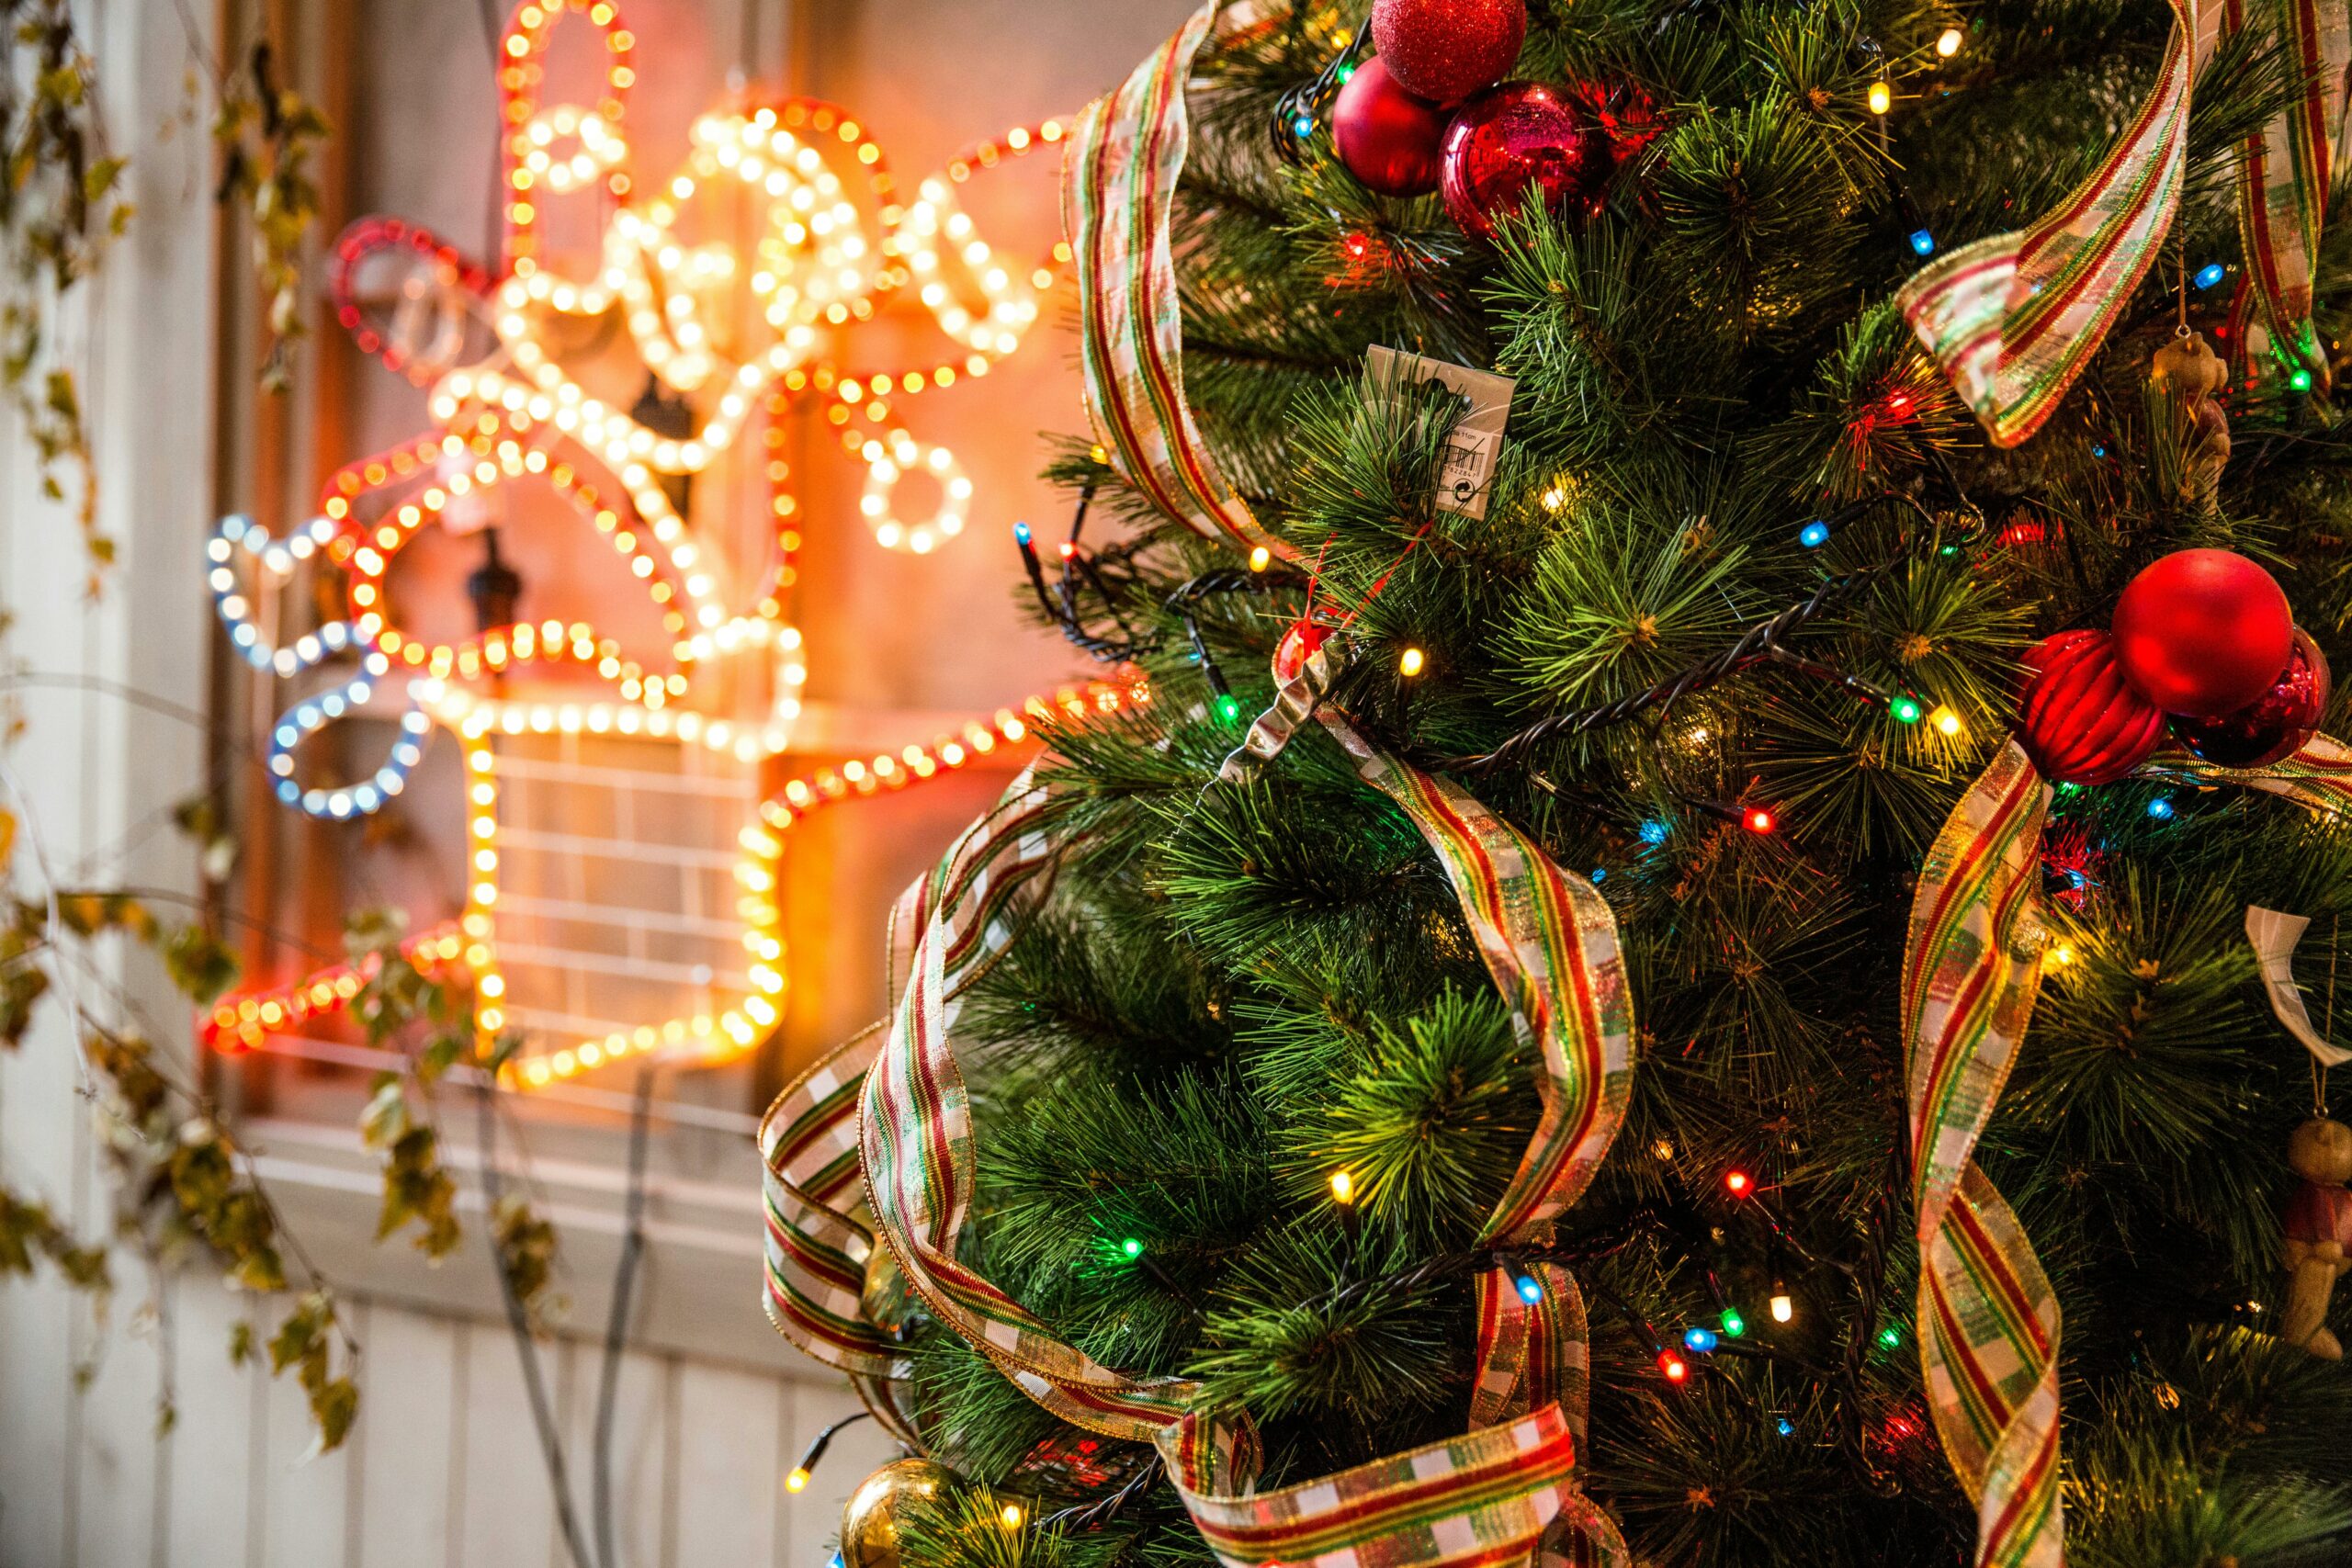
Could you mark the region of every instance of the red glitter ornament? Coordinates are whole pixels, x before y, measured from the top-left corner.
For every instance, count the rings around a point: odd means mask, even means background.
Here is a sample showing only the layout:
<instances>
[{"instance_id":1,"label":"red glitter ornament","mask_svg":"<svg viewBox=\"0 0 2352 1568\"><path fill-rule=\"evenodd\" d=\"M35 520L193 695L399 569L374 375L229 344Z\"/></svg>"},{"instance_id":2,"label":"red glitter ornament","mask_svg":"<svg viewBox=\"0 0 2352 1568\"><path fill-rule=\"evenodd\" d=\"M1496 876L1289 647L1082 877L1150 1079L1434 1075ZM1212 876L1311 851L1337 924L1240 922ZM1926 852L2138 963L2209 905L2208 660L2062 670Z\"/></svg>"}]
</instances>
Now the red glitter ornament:
<instances>
[{"instance_id":1,"label":"red glitter ornament","mask_svg":"<svg viewBox=\"0 0 2352 1568\"><path fill-rule=\"evenodd\" d=\"M2163 733L2164 715L2125 682L2108 633L2080 629L2053 636L2029 651L2025 660L2030 673L2019 697L2018 739L2041 774L2056 783L2098 785L2123 777L2153 752Z\"/></svg>"},{"instance_id":2,"label":"red glitter ornament","mask_svg":"<svg viewBox=\"0 0 2352 1568\"><path fill-rule=\"evenodd\" d=\"M2254 703L2271 688L2288 664L2295 627L2287 597L2267 571L2245 557L2220 549L2190 549L2164 557L2137 574L2120 598L2112 621L2117 660L2124 675L2143 696L2169 714L2219 719Z\"/></svg>"},{"instance_id":3,"label":"red glitter ornament","mask_svg":"<svg viewBox=\"0 0 2352 1568\"><path fill-rule=\"evenodd\" d=\"M1579 223L1598 212L1604 202L1616 155L1592 110L1566 94L1542 85L1516 81L1497 86L1463 105L1448 127L1443 144L1442 195L1451 218L1468 233L1491 240L1500 216L1519 210L1532 189L1550 212Z\"/></svg>"},{"instance_id":4,"label":"red glitter ornament","mask_svg":"<svg viewBox=\"0 0 2352 1568\"><path fill-rule=\"evenodd\" d=\"M1364 186L1384 195L1405 197L1436 190L1441 179L1441 153L1447 116L1434 105L1406 91L1377 57L1362 62L1339 92L1332 107L1331 129L1340 161Z\"/></svg>"},{"instance_id":5,"label":"red glitter ornament","mask_svg":"<svg viewBox=\"0 0 2352 1568\"><path fill-rule=\"evenodd\" d=\"M2306 633L2297 627L2288 665L2268 691L2247 706L2217 719L2175 718L2171 725L2173 735L2197 757L2218 765L2241 768L2264 766L2294 753L2317 730L2331 694L2331 675L2325 657Z\"/></svg>"},{"instance_id":6,"label":"red glitter ornament","mask_svg":"<svg viewBox=\"0 0 2352 1568\"><path fill-rule=\"evenodd\" d=\"M1414 95L1440 105L1453 104L1505 78L1515 63L1526 34L1527 17L1524 0L1375 0L1371 25L1376 51L1398 84Z\"/></svg>"}]
</instances>

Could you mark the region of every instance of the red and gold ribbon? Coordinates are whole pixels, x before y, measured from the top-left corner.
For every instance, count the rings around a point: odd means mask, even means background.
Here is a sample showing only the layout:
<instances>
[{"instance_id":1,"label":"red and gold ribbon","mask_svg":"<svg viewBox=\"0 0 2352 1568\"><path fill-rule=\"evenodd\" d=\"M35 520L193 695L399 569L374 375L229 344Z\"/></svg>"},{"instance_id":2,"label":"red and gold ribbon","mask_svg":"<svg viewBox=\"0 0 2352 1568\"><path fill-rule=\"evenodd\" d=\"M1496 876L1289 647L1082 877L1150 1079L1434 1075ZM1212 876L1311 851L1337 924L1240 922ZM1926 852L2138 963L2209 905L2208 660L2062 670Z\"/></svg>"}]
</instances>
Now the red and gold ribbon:
<instances>
[{"instance_id":1,"label":"red and gold ribbon","mask_svg":"<svg viewBox=\"0 0 2352 1568\"><path fill-rule=\"evenodd\" d=\"M2338 0L2274 0L2276 22L2293 77L2301 85L2293 103L2245 147L2238 185L2238 209L2250 289L2269 331L2272 351L2288 365L2310 373L2314 389L2324 392L2330 385L2329 361L2312 321L2314 277L2328 192L2344 132L2347 70L2352 70L2352 13ZM2233 33L2246 25L2246 0L2223 0L2223 30Z\"/></svg>"},{"instance_id":2,"label":"red and gold ribbon","mask_svg":"<svg viewBox=\"0 0 2352 1568\"><path fill-rule=\"evenodd\" d=\"M1208 537L1228 539L1246 550L1263 547L1278 558L1295 558L1295 548L1261 527L1224 475L1193 418L1183 384L1182 303L1177 283L1170 214L1192 134L1185 95L1194 59L1204 43L1255 21L1256 6L1210 1L1119 87L1088 107L1073 129L1064 164L1062 203L1080 296L1081 358L1087 405L1098 439L1118 470L1162 513Z\"/></svg>"},{"instance_id":3,"label":"red and gold ribbon","mask_svg":"<svg viewBox=\"0 0 2352 1568\"><path fill-rule=\"evenodd\" d=\"M2013 1212L1972 1159L2030 1022L2045 936L2038 911L2041 838L2052 791L2012 741L1961 799L1929 852L1915 896L1902 981L1915 1205L1922 1259L1917 1322L1930 1408L1951 1464L1979 1506L1977 1563L1997 1568L2059 1568L2064 1552L2059 1487L2059 1310L2048 1279ZM2260 770L2225 770L2174 755L2142 770L2206 784L2235 783L2282 795L2315 812L2352 817L2352 753L2327 736L2316 736L2292 757Z\"/></svg>"},{"instance_id":4,"label":"red and gold ribbon","mask_svg":"<svg viewBox=\"0 0 2352 1568\"><path fill-rule=\"evenodd\" d=\"M1469 1434L1272 1493L1256 1494L1257 1436L1245 1412L1207 1410L1196 1383L1131 1377L1085 1357L956 1256L972 1203L976 1157L969 1100L956 1066L952 1029L959 994L1001 948L1017 906L1039 889L1058 849L1048 799L1024 774L995 811L966 831L934 872L908 891L894 919L893 985L901 987L887 1038L853 1042L780 1096L766 1122L769 1313L780 1329L820 1359L869 1375L887 1375L895 1358L888 1338L856 1312L868 1248L886 1245L933 1315L991 1359L1022 1391L1068 1422L1114 1437L1155 1442L1205 1540L1233 1568L1329 1560L1408 1568L1521 1561L1628 1562L1615 1526L1576 1485L1574 1445L1584 1431L1588 1362L1583 1303L1566 1269L1546 1261L1523 1270L1540 1288L1525 1294L1508 1267L1480 1277L1478 1370ZM1355 759L1361 774L1405 810L1441 858L1488 971L1544 1065L1540 1125L1480 1239L1499 1253L1546 1247L1557 1216L1588 1187L1625 1112L1633 1070L1631 1003L1611 910L1596 891L1463 791L1377 751L1338 714L1303 698ZM859 1148L874 1234L858 1222L843 1161L852 1138ZM1323 689L1331 666L1319 653L1291 683Z\"/></svg>"},{"instance_id":5,"label":"red and gold ribbon","mask_svg":"<svg viewBox=\"0 0 2352 1568\"><path fill-rule=\"evenodd\" d=\"M1977 240L1923 269L1899 290L1895 301L1996 446L2014 446L2036 433L2096 353L2150 266L2177 208L2186 164L2191 83L2218 38L2223 0L2172 0L2175 22L2154 85L2125 131L2090 178L2031 228Z\"/></svg>"}]
</instances>

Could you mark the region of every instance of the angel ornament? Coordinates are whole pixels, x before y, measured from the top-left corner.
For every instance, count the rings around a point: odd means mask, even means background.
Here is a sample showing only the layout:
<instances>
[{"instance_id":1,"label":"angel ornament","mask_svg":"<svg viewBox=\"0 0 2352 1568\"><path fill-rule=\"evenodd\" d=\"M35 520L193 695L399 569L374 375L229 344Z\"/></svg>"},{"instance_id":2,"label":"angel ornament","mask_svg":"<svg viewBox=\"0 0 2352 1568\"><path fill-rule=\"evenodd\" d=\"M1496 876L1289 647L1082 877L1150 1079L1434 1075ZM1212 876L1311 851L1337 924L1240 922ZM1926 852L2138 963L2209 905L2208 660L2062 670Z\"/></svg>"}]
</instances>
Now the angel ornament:
<instances>
[{"instance_id":1,"label":"angel ornament","mask_svg":"<svg viewBox=\"0 0 2352 1568\"><path fill-rule=\"evenodd\" d=\"M2352 1267L2352 1128L2324 1115L2324 1074L2328 1067L2352 1059L2352 1054L2329 1043L2312 1024L2290 967L2293 948L2309 923L2306 918L2250 907L2245 923L2276 1016L2312 1055L2315 1112L2290 1135L2287 1162L2301 1181L2281 1215L2284 1260L2289 1276L2288 1297L2277 1328L2279 1337L2327 1360L2342 1359L2343 1346L2326 1322L2336 1280Z\"/></svg>"}]
</instances>

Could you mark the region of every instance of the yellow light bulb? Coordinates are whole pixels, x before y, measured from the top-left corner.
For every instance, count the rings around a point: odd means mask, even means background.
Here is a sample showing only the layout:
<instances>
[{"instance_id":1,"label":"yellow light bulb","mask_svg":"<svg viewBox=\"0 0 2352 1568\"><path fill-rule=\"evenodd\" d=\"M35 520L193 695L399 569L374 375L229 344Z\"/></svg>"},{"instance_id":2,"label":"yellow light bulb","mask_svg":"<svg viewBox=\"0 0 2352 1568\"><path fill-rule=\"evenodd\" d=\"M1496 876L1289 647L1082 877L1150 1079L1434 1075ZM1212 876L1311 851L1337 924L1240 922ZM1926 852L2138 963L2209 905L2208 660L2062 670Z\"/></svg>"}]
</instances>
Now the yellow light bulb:
<instances>
[{"instance_id":1,"label":"yellow light bulb","mask_svg":"<svg viewBox=\"0 0 2352 1568\"><path fill-rule=\"evenodd\" d=\"M2051 964L2054 966L2063 967L2070 965L2075 962L2076 953L2071 944L2061 943L2051 950L2049 956Z\"/></svg>"},{"instance_id":2,"label":"yellow light bulb","mask_svg":"<svg viewBox=\"0 0 2352 1568\"><path fill-rule=\"evenodd\" d=\"M1406 678L1411 678L1420 673L1425 664L1425 652L1417 647L1408 647L1401 654L1398 667L1400 675Z\"/></svg>"},{"instance_id":3,"label":"yellow light bulb","mask_svg":"<svg viewBox=\"0 0 2352 1568\"><path fill-rule=\"evenodd\" d=\"M1771 1316L1777 1322L1786 1324L1793 1318L1793 1305L1792 1298L1782 1291L1770 1296L1769 1304Z\"/></svg>"},{"instance_id":4,"label":"yellow light bulb","mask_svg":"<svg viewBox=\"0 0 2352 1568\"><path fill-rule=\"evenodd\" d=\"M1938 55L1949 59L1958 52L1963 43L1963 35L1957 27L1945 29L1936 40L1935 49Z\"/></svg>"},{"instance_id":5,"label":"yellow light bulb","mask_svg":"<svg viewBox=\"0 0 2352 1568\"><path fill-rule=\"evenodd\" d=\"M1001 1510L1000 1518L1006 1529L1018 1529L1023 1521L1023 1512L1018 1504L1006 1503Z\"/></svg>"},{"instance_id":6,"label":"yellow light bulb","mask_svg":"<svg viewBox=\"0 0 2352 1568\"><path fill-rule=\"evenodd\" d=\"M1341 1205L1351 1205L1354 1201L1355 1189L1351 1174L1344 1170L1332 1172L1329 1180L1333 1201Z\"/></svg>"},{"instance_id":7,"label":"yellow light bulb","mask_svg":"<svg viewBox=\"0 0 2352 1568\"><path fill-rule=\"evenodd\" d=\"M1949 706L1940 705L1928 715L1928 722L1939 733L1947 738L1958 737L1963 730L1963 723L1958 713Z\"/></svg>"},{"instance_id":8,"label":"yellow light bulb","mask_svg":"<svg viewBox=\"0 0 2352 1568\"><path fill-rule=\"evenodd\" d=\"M1267 570L1271 562L1271 550L1266 547L1261 545L1253 548L1249 558L1250 570L1255 572L1261 572Z\"/></svg>"},{"instance_id":9,"label":"yellow light bulb","mask_svg":"<svg viewBox=\"0 0 2352 1568\"><path fill-rule=\"evenodd\" d=\"M1892 92L1890 85L1882 81L1872 83L1868 89L1867 102L1870 112L1879 115L1889 113L1892 102Z\"/></svg>"},{"instance_id":10,"label":"yellow light bulb","mask_svg":"<svg viewBox=\"0 0 2352 1568\"><path fill-rule=\"evenodd\" d=\"M786 1477L785 1487L787 1493L797 1495L806 1488L810 1479L810 1473L806 1468L796 1467Z\"/></svg>"}]
</instances>

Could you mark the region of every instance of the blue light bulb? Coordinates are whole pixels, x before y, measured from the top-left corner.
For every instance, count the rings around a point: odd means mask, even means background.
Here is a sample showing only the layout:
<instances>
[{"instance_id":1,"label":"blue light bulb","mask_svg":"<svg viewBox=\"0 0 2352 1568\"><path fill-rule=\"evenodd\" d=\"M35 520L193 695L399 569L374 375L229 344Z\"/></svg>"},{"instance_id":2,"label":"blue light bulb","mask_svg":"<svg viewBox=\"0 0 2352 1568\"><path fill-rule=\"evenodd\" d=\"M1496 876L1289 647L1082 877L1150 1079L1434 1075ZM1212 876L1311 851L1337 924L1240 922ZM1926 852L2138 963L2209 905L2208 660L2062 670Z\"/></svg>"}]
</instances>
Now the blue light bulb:
<instances>
[{"instance_id":1,"label":"blue light bulb","mask_svg":"<svg viewBox=\"0 0 2352 1568\"><path fill-rule=\"evenodd\" d=\"M2209 264L2198 270L2193 278L2194 285L2201 290L2210 289L2221 282L2225 275L2225 266L2218 262Z\"/></svg>"},{"instance_id":2,"label":"blue light bulb","mask_svg":"<svg viewBox=\"0 0 2352 1568\"><path fill-rule=\"evenodd\" d=\"M1687 1348L1695 1353L1710 1353L1717 1348L1719 1338L1713 1331L1702 1325L1693 1325L1686 1330L1682 1339Z\"/></svg>"},{"instance_id":3,"label":"blue light bulb","mask_svg":"<svg viewBox=\"0 0 2352 1568\"><path fill-rule=\"evenodd\" d=\"M1795 1429L1793 1425L1786 1416L1776 1419L1775 1429L1779 1436L1785 1437L1792 1436Z\"/></svg>"},{"instance_id":4,"label":"blue light bulb","mask_svg":"<svg viewBox=\"0 0 2352 1568\"><path fill-rule=\"evenodd\" d=\"M1651 819L1644 822L1639 830L1639 835L1644 843L1652 847L1661 846L1667 840L1670 832L1668 824L1662 820Z\"/></svg>"},{"instance_id":5,"label":"blue light bulb","mask_svg":"<svg viewBox=\"0 0 2352 1568\"><path fill-rule=\"evenodd\" d=\"M1589 874L1589 880L1594 884L1598 885L1606 879L1608 874L1605 867L1596 867Z\"/></svg>"},{"instance_id":6,"label":"blue light bulb","mask_svg":"<svg viewBox=\"0 0 2352 1568\"><path fill-rule=\"evenodd\" d=\"M1936 247L1931 232L1926 227L1911 231L1908 237L1909 245L1917 255L1924 257L1933 254Z\"/></svg>"},{"instance_id":7,"label":"blue light bulb","mask_svg":"<svg viewBox=\"0 0 2352 1568\"><path fill-rule=\"evenodd\" d=\"M1800 544L1806 548L1816 548L1826 543L1830 536L1830 526L1824 521L1816 519L1801 529L1798 537Z\"/></svg>"},{"instance_id":8,"label":"blue light bulb","mask_svg":"<svg viewBox=\"0 0 2352 1568\"><path fill-rule=\"evenodd\" d=\"M2151 799L2146 807L2147 815L2156 821L2168 821L2175 816L2175 808L2168 797L2159 795Z\"/></svg>"},{"instance_id":9,"label":"blue light bulb","mask_svg":"<svg viewBox=\"0 0 2352 1568\"><path fill-rule=\"evenodd\" d=\"M1515 1288L1521 1299L1529 1305L1540 1303L1544 1298L1544 1289L1540 1281L1532 1275L1519 1275L1515 1280Z\"/></svg>"},{"instance_id":10,"label":"blue light bulb","mask_svg":"<svg viewBox=\"0 0 2352 1568\"><path fill-rule=\"evenodd\" d=\"M1029 525L1024 521L1017 521L1013 525L1013 532L1017 544L1025 547L1032 543L1033 535Z\"/></svg>"},{"instance_id":11,"label":"blue light bulb","mask_svg":"<svg viewBox=\"0 0 2352 1568\"><path fill-rule=\"evenodd\" d=\"M1306 140L1313 134L1316 121L1311 115L1302 114L1295 118L1292 124L1293 132L1299 140Z\"/></svg>"}]
</instances>

